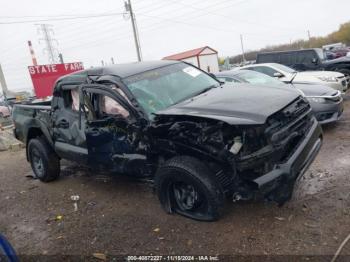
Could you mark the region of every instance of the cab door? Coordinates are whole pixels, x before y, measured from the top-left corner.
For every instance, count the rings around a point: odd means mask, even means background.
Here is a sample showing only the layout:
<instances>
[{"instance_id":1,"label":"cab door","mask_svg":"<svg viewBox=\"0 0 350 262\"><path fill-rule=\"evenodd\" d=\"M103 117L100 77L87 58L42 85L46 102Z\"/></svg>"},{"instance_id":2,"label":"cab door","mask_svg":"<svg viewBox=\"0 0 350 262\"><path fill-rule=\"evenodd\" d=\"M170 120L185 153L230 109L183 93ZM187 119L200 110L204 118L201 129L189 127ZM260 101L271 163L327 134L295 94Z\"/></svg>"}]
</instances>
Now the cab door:
<instances>
[{"instance_id":1,"label":"cab door","mask_svg":"<svg viewBox=\"0 0 350 262\"><path fill-rule=\"evenodd\" d=\"M141 147L143 136L139 124L137 112L128 101L119 88L101 85L92 85L91 84L81 86L80 93L80 112L86 117L85 130L86 142L88 154L88 162L93 167L120 173L137 173L143 169L146 165L146 151Z\"/></svg>"},{"instance_id":2,"label":"cab door","mask_svg":"<svg viewBox=\"0 0 350 262\"><path fill-rule=\"evenodd\" d=\"M59 95L55 96L52 102L53 113L51 117L53 130L53 137L55 150L60 157L82 163L87 163L87 155L86 141L84 129L84 120L82 121L83 125L79 125L79 103L78 98L79 94L78 89L78 84L73 85L61 85Z\"/></svg>"}]
</instances>

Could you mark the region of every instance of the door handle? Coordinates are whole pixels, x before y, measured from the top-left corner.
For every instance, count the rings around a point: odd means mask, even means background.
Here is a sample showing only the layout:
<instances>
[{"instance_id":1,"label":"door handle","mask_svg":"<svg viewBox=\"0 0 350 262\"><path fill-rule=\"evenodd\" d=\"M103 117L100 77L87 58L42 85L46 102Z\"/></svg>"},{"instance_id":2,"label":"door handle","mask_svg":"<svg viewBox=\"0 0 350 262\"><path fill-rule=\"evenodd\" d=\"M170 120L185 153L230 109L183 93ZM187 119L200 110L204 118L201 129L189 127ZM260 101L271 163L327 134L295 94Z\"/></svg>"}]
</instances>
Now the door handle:
<instances>
[{"instance_id":1,"label":"door handle","mask_svg":"<svg viewBox=\"0 0 350 262\"><path fill-rule=\"evenodd\" d=\"M57 124L56 126L59 128L61 128L65 129L69 128L69 122L66 120L60 120Z\"/></svg>"}]
</instances>

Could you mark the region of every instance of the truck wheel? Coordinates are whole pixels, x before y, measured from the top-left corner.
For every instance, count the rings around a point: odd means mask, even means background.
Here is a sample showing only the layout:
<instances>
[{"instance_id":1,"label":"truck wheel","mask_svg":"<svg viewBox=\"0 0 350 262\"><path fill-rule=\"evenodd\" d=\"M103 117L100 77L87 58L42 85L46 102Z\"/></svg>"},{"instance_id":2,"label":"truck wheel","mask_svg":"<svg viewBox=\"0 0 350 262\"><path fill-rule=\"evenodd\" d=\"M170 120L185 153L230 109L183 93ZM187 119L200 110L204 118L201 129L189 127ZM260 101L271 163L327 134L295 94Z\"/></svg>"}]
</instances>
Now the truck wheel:
<instances>
[{"instance_id":1,"label":"truck wheel","mask_svg":"<svg viewBox=\"0 0 350 262\"><path fill-rule=\"evenodd\" d=\"M164 210L169 213L176 213L194 219L202 221L213 221L219 219L224 203L224 196L223 189L215 178L215 176L202 162L192 157L183 156L179 157L175 157L169 160L162 165L157 172L155 178L155 183L158 197Z\"/></svg>"},{"instance_id":2,"label":"truck wheel","mask_svg":"<svg viewBox=\"0 0 350 262\"><path fill-rule=\"evenodd\" d=\"M30 140L28 144L28 153L29 159L32 169L36 176L43 182L49 182L54 180L58 178L60 173L60 161L58 157L51 147L44 138L36 138Z\"/></svg>"}]
</instances>

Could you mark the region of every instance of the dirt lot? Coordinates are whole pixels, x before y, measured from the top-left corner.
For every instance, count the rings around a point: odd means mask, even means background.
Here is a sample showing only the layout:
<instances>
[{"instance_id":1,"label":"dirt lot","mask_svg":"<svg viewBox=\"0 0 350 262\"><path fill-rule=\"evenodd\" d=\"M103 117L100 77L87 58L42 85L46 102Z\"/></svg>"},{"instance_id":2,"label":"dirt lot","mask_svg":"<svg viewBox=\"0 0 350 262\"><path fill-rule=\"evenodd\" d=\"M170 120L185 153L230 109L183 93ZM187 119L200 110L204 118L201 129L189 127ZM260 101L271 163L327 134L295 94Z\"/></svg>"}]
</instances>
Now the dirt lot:
<instances>
[{"instance_id":1,"label":"dirt lot","mask_svg":"<svg viewBox=\"0 0 350 262\"><path fill-rule=\"evenodd\" d=\"M31 174L31 169L25 158L25 150L0 152L0 231L7 236L21 255L55 254L74 255L78 258L93 259L92 254L97 252L107 254L108 258L122 254L172 254L183 255L194 254L214 255L219 254L252 255L329 255L316 258L329 260L345 237L350 233L350 181L349 177L350 163L350 101L348 97L344 115L339 123L324 127L324 144L320 154L303 179L297 186L293 200L281 208L269 203L227 203L226 211L221 221L210 223L198 222L175 215L168 215L163 212L150 185L135 182L124 178L90 174L86 169L70 163L64 163L62 175L58 181L46 184L27 176ZM78 211L74 212L71 195L79 195ZM350 255L350 243L341 253Z\"/></svg>"}]
</instances>

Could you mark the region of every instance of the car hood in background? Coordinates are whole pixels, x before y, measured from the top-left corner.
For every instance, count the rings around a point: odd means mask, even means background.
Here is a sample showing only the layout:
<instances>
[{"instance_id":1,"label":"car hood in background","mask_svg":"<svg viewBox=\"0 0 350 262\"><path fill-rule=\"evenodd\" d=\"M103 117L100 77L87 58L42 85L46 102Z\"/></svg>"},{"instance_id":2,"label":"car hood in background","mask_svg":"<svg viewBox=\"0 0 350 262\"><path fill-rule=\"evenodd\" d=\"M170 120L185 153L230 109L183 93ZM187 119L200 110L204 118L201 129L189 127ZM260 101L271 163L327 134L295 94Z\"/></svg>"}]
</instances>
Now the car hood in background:
<instances>
[{"instance_id":1,"label":"car hood in background","mask_svg":"<svg viewBox=\"0 0 350 262\"><path fill-rule=\"evenodd\" d=\"M302 71L304 72L299 72L298 71L297 76L303 77L301 76L306 76L323 77L342 77L345 75L343 74L338 72L330 71Z\"/></svg>"},{"instance_id":2,"label":"car hood in background","mask_svg":"<svg viewBox=\"0 0 350 262\"><path fill-rule=\"evenodd\" d=\"M304 96L331 96L337 93L337 90L335 90L329 87L324 85L312 84L302 84L294 83L289 85L300 90L306 95Z\"/></svg>"},{"instance_id":3,"label":"car hood in background","mask_svg":"<svg viewBox=\"0 0 350 262\"><path fill-rule=\"evenodd\" d=\"M286 88L278 88L252 85L250 84L241 84L232 86L232 84L226 84L221 87L214 88L205 93L187 100L156 113L156 115L181 115L201 117L220 120L230 124L243 125L264 124L269 116L284 108L298 97L300 94L294 90Z\"/></svg>"}]
</instances>

